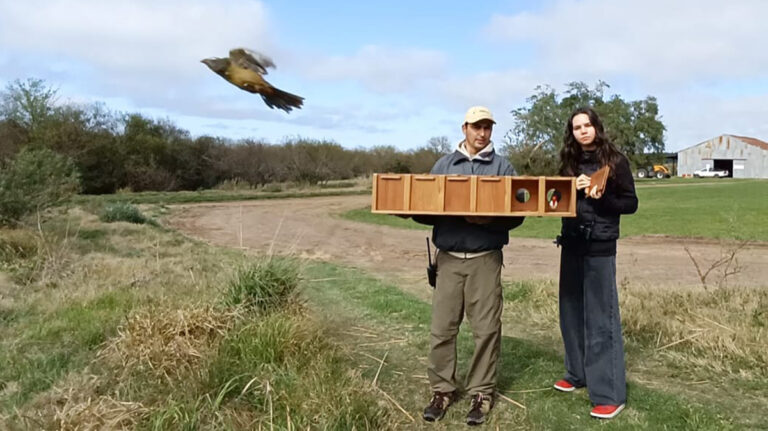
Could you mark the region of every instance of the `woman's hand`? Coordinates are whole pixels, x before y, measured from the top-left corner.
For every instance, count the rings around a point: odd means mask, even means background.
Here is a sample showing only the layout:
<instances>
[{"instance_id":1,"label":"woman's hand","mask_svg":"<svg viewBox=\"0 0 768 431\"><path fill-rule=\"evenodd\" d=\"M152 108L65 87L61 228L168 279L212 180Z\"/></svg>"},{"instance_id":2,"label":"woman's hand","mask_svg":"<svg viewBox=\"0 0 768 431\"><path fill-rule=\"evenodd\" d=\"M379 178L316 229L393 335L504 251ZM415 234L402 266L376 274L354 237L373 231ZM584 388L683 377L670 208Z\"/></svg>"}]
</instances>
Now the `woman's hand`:
<instances>
[{"instance_id":1,"label":"woman's hand","mask_svg":"<svg viewBox=\"0 0 768 431\"><path fill-rule=\"evenodd\" d=\"M600 199L602 196L603 192L599 190L597 184L590 189L585 191L585 193L586 197L596 199Z\"/></svg>"},{"instance_id":2,"label":"woman's hand","mask_svg":"<svg viewBox=\"0 0 768 431\"><path fill-rule=\"evenodd\" d=\"M598 199L602 197L603 191L598 190L598 186L588 187L590 186L591 178L585 174L581 174L576 180L576 186L577 190L585 189L585 196L589 198Z\"/></svg>"},{"instance_id":3,"label":"woman's hand","mask_svg":"<svg viewBox=\"0 0 768 431\"><path fill-rule=\"evenodd\" d=\"M577 190L586 189L589 185L591 181L590 177L584 174L582 174L577 177L576 182L576 188Z\"/></svg>"}]
</instances>

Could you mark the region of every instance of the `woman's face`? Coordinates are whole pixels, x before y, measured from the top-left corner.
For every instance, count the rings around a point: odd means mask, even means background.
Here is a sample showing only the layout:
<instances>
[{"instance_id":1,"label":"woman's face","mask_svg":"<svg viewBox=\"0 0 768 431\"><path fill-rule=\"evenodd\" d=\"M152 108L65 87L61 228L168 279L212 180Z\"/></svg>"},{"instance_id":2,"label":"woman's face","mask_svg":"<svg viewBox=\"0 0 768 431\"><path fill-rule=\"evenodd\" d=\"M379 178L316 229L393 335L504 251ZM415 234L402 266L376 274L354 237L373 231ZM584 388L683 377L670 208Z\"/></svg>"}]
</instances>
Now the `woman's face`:
<instances>
[{"instance_id":1,"label":"woman's face","mask_svg":"<svg viewBox=\"0 0 768 431\"><path fill-rule=\"evenodd\" d=\"M596 132L594 127L591 123L588 115L584 113L581 113L574 116L572 120L572 132L574 137L581 145L583 150L591 150L595 149L594 141L596 136Z\"/></svg>"}]
</instances>

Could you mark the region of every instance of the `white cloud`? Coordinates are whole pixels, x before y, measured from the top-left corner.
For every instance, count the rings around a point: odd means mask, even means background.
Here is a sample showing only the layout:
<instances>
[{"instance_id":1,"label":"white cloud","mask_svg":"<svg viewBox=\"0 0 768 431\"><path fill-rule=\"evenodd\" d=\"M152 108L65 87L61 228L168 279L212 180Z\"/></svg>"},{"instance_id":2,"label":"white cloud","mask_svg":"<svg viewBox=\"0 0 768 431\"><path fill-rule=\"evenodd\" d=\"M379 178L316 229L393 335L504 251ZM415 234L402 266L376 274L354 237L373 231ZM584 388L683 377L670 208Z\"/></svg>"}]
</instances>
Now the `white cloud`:
<instances>
[{"instance_id":1,"label":"white cloud","mask_svg":"<svg viewBox=\"0 0 768 431\"><path fill-rule=\"evenodd\" d=\"M62 81L77 82L81 90L102 96L129 97L154 106L163 106L163 101L183 97L184 93L192 91L205 79L215 79L209 70L199 62L203 57L226 56L230 47L243 46L268 50L272 45L268 35L267 14L261 2L242 0L222 2L207 0L136 0L128 2L77 0L0 1L0 49L9 52L5 76L12 77L60 77Z\"/></svg>"},{"instance_id":2,"label":"white cloud","mask_svg":"<svg viewBox=\"0 0 768 431\"><path fill-rule=\"evenodd\" d=\"M536 13L526 12L514 15L495 15L486 29L487 34L494 39L519 43L533 43L541 68L567 71L572 75L604 76L608 74L625 74L656 82L686 82L692 75L700 79L728 77L732 78L763 76L768 66L768 32L765 28L765 18L768 14L768 2L760 0L740 0L728 2L709 0L651 0L643 1L587 0L583 1L561 0Z\"/></svg>"},{"instance_id":3,"label":"white cloud","mask_svg":"<svg viewBox=\"0 0 768 431\"><path fill-rule=\"evenodd\" d=\"M230 48L244 44L256 48L268 42L265 10L260 2L244 1L169 0L165 1L139 0L120 2L82 0L32 1L19 2L5 1L0 6L0 44L21 49L46 51L85 61L112 71L177 73L186 76L201 58L214 55L225 55ZM46 64L45 58L39 58L41 66Z\"/></svg>"},{"instance_id":4,"label":"white cloud","mask_svg":"<svg viewBox=\"0 0 768 431\"><path fill-rule=\"evenodd\" d=\"M306 61L303 68L308 77L319 80L337 81L354 80L360 82L366 89L379 93L404 92L413 89L426 81L440 77L445 73L447 61L446 56L440 52L414 48L405 48L401 49L372 45L362 46L353 56L334 56L322 57L318 56Z\"/></svg>"},{"instance_id":5,"label":"white cloud","mask_svg":"<svg viewBox=\"0 0 768 431\"><path fill-rule=\"evenodd\" d=\"M467 108L474 105L497 106L502 106L509 111L517 101L521 102L533 93L534 88L541 83L540 76L527 70L511 69L503 71L485 71L466 76L456 76L444 79L435 83L433 89L435 96L443 102L455 108Z\"/></svg>"}]
</instances>

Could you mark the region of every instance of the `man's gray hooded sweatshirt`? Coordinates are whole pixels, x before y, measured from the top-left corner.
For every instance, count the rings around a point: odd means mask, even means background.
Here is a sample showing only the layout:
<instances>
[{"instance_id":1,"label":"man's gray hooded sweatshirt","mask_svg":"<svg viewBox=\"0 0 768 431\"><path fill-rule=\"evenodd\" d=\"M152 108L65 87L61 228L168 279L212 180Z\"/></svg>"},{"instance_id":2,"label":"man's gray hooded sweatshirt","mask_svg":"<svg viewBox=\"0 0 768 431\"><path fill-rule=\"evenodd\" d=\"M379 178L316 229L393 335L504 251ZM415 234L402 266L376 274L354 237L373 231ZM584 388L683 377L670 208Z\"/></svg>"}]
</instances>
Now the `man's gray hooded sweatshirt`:
<instances>
[{"instance_id":1,"label":"man's gray hooded sweatshirt","mask_svg":"<svg viewBox=\"0 0 768 431\"><path fill-rule=\"evenodd\" d=\"M432 240L438 249L445 251L474 253L493 250L499 250L509 242L509 231L523 223L524 217L494 217L490 223L484 224L476 224L467 222L463 216L430 216L421 215L412 217L415 221L433 226ZM468 154L462 140L454 152L440 158L433 167L430 173L438 175L477 175L510 176L516 175L515 170L506 159L497 155L491 143L473 157Z\"/></svg>"}]
</instances>

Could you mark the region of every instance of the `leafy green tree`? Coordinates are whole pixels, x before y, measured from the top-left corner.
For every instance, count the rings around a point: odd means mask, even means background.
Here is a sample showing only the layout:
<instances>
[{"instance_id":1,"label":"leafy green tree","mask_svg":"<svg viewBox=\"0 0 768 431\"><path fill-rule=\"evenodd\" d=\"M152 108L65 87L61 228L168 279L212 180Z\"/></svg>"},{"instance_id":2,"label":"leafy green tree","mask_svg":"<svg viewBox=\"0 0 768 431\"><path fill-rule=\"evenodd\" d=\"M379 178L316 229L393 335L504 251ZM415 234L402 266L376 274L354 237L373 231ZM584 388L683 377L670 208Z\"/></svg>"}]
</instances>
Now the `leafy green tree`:
<instances>
[{"instance_id":1,"label":"leafy green tree","mask_svg":"<svg viewBox=\"0 0 768 431\"><path fill-rule=\"evenodd\" d=\"M617 95L612 95L606 101L605 90L609 85L599 80L593 89L583 82L572 82L567 84L564 94L560 95L549 86L540 86L535 89L535 93L527 99L527 105L513 110L514 126L505 135L503 148L519 174L551 175L556 173L559 164L558 155L563 141L565 124L570 114L579 107L592 106L600 116L608 137L635 165L647 163L648 153L657 154L664 152L664 134L665 128L659 117L657 101L651 95L642 100L627 102Z\"/></svg>"},{"instance_id":2,"label":"leafy green tree","mask_svg":"<svg viewBox=\"0 0 768 431\"><path fill-rule=\"evenodd\" d=\"M57 90L48 87L42 79L29 78L25 81L16 80L6 86L5 90L0 95L0 117L16 123L26 130L31 144L43 145L42 139L45 133L45 128L55 110L58 98Z\"/></svg>"},{"instance_id":3,"label":"leafy green tree","mask_svg":"<svg viewBox=\"0 0 768 431\"><path fill-rule=\"evenodd\" d=\"M79 191L80 187L79 175L72 160L45 148L35 149L24 147L13 160L6 161L4 169L0 170L0 224L11 224L19 222L24 217L35 212L58 205Z\"/></svg>"}]
</instances>

